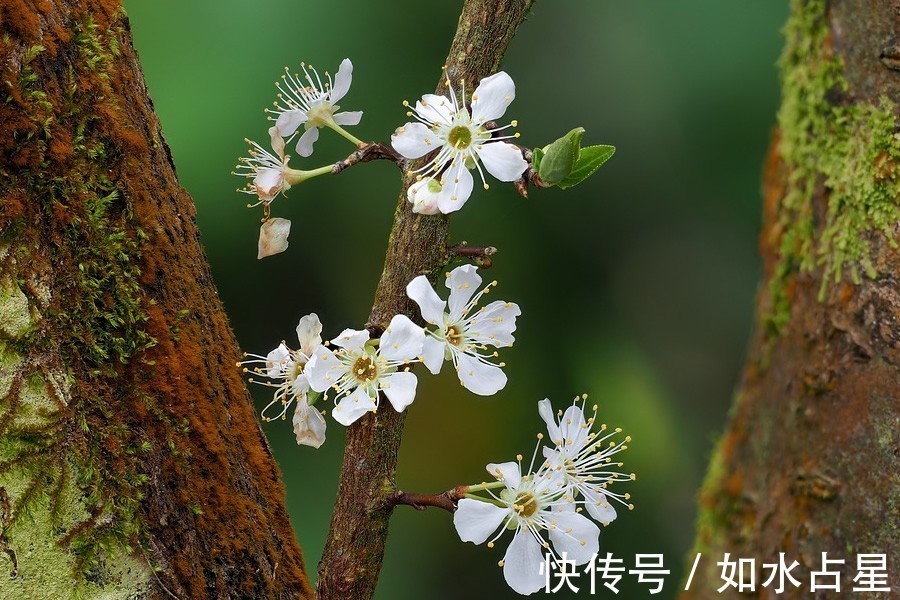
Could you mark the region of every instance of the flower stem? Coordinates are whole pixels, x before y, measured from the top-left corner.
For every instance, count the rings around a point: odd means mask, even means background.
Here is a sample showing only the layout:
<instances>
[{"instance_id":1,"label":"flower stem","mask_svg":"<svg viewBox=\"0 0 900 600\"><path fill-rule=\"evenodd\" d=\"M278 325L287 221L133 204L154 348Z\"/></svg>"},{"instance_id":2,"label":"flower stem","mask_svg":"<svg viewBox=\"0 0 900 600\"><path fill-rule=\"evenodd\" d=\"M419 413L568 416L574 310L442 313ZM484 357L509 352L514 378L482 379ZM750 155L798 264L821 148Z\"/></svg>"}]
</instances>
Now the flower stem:
<instances>
[{"instance_id":1,"label":"flower stem","mask_svg":"<svg viewBox=\"0 0 900 600\"><path fill-rule=\"evenodd\" d=\"M324 166L310 170L306 170L288 169L286 172L286 181L290 186L294 186L313 178L319 176L332 173L333 169L333 165L326 165Z\"/></svg>"},{"instance_id":2,"label":"flower stem","mask_svg":"<svg viewBox=\"0 0 900 600\"><path fill-rule=\"evenodd\" d=\"M358 147L363 147L368 144L357 138L348 132L340 126L332 121L326 124L326 126L338 133L340 135L354 144Z\"/></svg>"},{"instance_id":3,"label":"flower stem","mask_svg":"<svg viewBox=\"0 0 900 600\"><path fill-rule=\"evenodd\" d=\"M467 492L474 492L505 487L505 483L498 481L497 482L483 483L475 485L469 486Z\"/></svg>"},{"instance_id":4,"label":"flower stem","mask_svg":"<svg viewBox=\"0 0 900 600\"><path fill-rule=\"evenodd\" d=\"M467 493L463 495L464 498L477 500L483 502L489 503L501 507L507 507L504 504L492 498L488 498L474 494Z\"/></svg>"}]
</instances>

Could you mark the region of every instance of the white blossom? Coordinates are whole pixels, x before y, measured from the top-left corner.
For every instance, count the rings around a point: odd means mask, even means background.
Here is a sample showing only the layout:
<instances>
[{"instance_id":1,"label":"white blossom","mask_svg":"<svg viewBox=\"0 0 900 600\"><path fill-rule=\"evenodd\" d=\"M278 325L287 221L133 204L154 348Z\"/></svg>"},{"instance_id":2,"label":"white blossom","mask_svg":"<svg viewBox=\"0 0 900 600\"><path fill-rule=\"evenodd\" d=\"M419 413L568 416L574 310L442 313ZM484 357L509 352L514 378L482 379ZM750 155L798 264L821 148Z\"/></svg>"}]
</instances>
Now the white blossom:
<instances>
[{"instance_id":1,"label":"white blossom","mask_svg":"<svg viewBox=\"0 0 900 600\"><path fill-rule=\"evenodd\" d=\"M377 409L379 402L379 392L383 392L396 411L401 412L414 401L417 384L417 377L408 370L408 365L421 355L425 336L424 331L403 315L396 315L389 324L377 345L370 341L368 331L347 329L330 343L338 348L334 351L322 345L316 349L308 365L307 372L312 389L319 392L335 391L336 408L331 413L337 421L346 426L352 424L366 413Z\"/></svg>"},{"instance_id":2,"label":"white blossom","mask_svg":"<svg viewBox=\"0 0 900 600\"><path fill-rule=\"evenodd\" d=\"M447 83L450 97L431 94L423 95L408 114L417 120L399 128L392 137L392 145L397 152L409 159L419 158L436 151L434 157L418 171L422 176L436 181L438 186L411 186L408 191L408 199L414 206L430 204L417 199L419 195L431 193L438 188L437 205L441 213L449 213L460 209L470 196L474 184L470 169L477 169L485 190L488 186L481 165L492 175L501 181L510 182L520 178L528 165L518 147L505 141L519 135L496 135L508 127L517 125L516 121L505 127L488 129L487 124L503 116L515 96L515 84L507 73L501 71L482 80L472 95L471 106L466 106L464 82L461 97L457 97L448 76Z\"/></svg>"},{"instance_id":3,"label":"white blossom","mask_svg":"<svg viewBox=\"0 0 900 600\"><path fill-rule=\"evenodd\" d=\"M493 501L468 498L461 499L454 514L454 525L462 541L469 541L478 544L488 541L488 548L509 529L515 532L503 558L499 563L503 570L505 580L514 591L524 595L535 593L545 586L545 575L541 574L541 567L545 564L544 553L548 552L556 561L563 557L579 565L588 563L599 550L599 527L579 512L565 488L559 488L543 470L522 475L520 455L518 461L488 465L486 470L504 485L498 495L487 489Z\"/></svg>"},{"instance_id":4,"label":"white blossom","mask_svg":"<svg viewBox=\"0 0 900 600\"><path fill-rule=\"evenodd\" d=\"M275 83L279 91L274 110L267 110L275 115L276 127L283 137L292 137L302 124L305 131L298 139L296 150L300 156L307 157L313 153L313 146L319 135L319 127L328 127L334 129L343 135L349 136L340 126L358 125L363 113L359 111L351 112L337 112L340 108L337 103L347 94L351 85L353 66L351 60L344 58L334 79L326 71L324 80L312 66L301 63L302 76L298 73L292 74L286 66L280 82ZM351 136L353 142L360 142Z\"/></svg>"},{"instance_id":5,"label":"white blossom","mask_svg":"<svg viewBox=\"0 0 900 600\"><path fill-rule=\"evenodd\" d=\"M239 158L239 162L233 174L251 179L246 186L238 191L248 194L257 196L259 201L250 205L269 204L279 195L288 190L296 181L294 174L299 173L287 167L290 156L285 154L285 141L279 134L277 129L274 125L268 131L270 136L272 148L275 154L270 153L257 143L245 138L250 145L249 158Z\"/></svg>"},{"instance_id":6,"label":"white blossom","mask_svg":"<svg viewBox=\"0 0 900 600\"><path fill-rule=\"evenodd\" d=\"M422 179L412 184L407 191L407 197L412 206L413 213L432 215L440 213L439 202L442 187L438 180L431 178Z\"/></svg>"},{"instance_id":7,"label":"white blossom","mask_svg":"<svg viewBox=\"0 0 900 600\"><path fill-rule=\"evenodd\" d=\"M608 486L613 483L633 480L635 476L618 471L624 464L620 462L612 462L612 457L626 449L631 439L629 435L619 442L608 441L614 436L623 432L619 427L606 434L607 426L602 424L595 430L597 406L593 407L594 415L586 420L583 409L586 395L578 399L564 412L560 410L555 416L551 403L546 399L538 403L539 413L547 425L549 438L555 447L544 447L543 453L550 471L561 484L581 496L580 502L593 518L607 526L618 514L610 501L614 500L633 510L633 505L629 504L630 495L611 491Z\"/></svg>"},{"instance_id":8,"label":"white blossom","mask_svg":"<svg viewBox=\"0 0 900 600\"><path fill-rule=\"evenodd\" d=\"M260 376L261 380L250 377L250 382L274 388L273 400L261 411L263 420L267 422L277 419L285 419L290 405L296 403L293 419L294 430L298 444L307 445L317 448L324 444L326 424L322 414L308 404L308 393L310 389L307 370L310 358L322 342L321 336L322 326L317 315L313 313L301 318L296 329L299 345L297 350L290 349L284 341L264 357L258 355L244 354L247 359L237 364L244 367L245 372L252 372ZM272 417L266 413L274 406L280 407L280 411Z\"/></svg>"},{"instance_id":9,"label":"white blossom","mask_svg":"<svg viewBox=\"0 0 900 600\"><path fill-rule=\"evenodd\" d=\"M448 301L441 300L425 276L416 277L407 285L407 295L419 305L423 319L437 329L427 331L423 351L423 362L433 374L438 374L445 359L452 361L462 385L474 393L485 396L494 394L506 385L507 377L501 368L505 363L496 364L490 360L496 358L498 353L489 349L511 346L514 341L513 333L516 328L516 319L521 313L517 304L499 300L478 308L479 299L497 282L492 282L479 291L482 281L474 265L463 265L447 273L445 285L450 289Z\"/></svg>"}]
</instances>

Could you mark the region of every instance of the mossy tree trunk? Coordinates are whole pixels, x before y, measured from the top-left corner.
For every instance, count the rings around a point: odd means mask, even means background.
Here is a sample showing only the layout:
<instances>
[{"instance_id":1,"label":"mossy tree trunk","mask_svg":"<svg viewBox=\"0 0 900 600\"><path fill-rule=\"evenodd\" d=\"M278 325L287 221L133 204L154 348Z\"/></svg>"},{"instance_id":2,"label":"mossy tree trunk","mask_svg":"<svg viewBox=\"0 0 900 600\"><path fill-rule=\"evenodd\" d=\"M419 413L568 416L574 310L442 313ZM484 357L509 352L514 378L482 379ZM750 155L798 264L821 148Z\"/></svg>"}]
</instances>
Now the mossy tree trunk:
<instances>
[{"instance_id":1,"label":"mossy tree trunk","mask_svg":"<svg viewBox=\"0 0 900 600\"><path fill-rule=\"evenodd\" d=\"M284 489L235 363L240 354L216 293L194 223L194 207L188 194L180 187L132 45L128 22L118 0L0 0L0 447L0 598L310 598L312 594L283 502Z\"/></svg>"},{"instance_id":2,"label":"mossy tree trunk","mask_svg":"<svg viewBox=\"0 0 900 600\"><path fill-rule=\"evenodd\" d=\"M897 117L900 100L900 4L890 0L793 0L782 65L783 101L764 176L764 220L760 243L765 273L757 308L757 327L727 429L714 454L703 490L695 551L703 554L687 597L710 598L723 583L717 562L725 556L756 559L756 597L775 598L774 587L761 588L761 563L779 563L779 551L800 564L792 573L801 586L788 585L783 597L810 597L812 571L822 571L822 553L846 563L829 567L842 572L841 593L818 590L816 597L843 597L852 593L859 554L887 554L890 592L860 593L867 598L894 598L900 582L900 237L900 145ZM731 587L721 597L747 597Z\"/></svg>"}]
</instances>

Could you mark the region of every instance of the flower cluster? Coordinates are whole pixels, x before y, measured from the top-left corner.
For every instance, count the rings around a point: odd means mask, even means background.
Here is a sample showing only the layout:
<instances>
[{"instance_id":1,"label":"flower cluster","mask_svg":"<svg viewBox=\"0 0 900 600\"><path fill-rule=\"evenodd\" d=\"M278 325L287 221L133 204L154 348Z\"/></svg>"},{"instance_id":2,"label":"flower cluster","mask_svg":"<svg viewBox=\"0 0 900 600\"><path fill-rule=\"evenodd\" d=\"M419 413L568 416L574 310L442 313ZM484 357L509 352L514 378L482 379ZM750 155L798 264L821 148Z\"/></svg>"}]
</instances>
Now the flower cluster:
<instances>
[{"instance_id":1,"label":"flower cluster","mask_svg":"<svg viewBox=\"0 0 900 600\"><path fill-rule=\"evenodd\" d=\"M609 441L622 430L607 431L606 424L595 428L597 407L593 407L594 415L585 419L584 405L587 396L582 396L563 412L554 415L549 400L539 402L539 413L546 422L550 446L543 445L544 435L538 433L538 442L527 471L523 474L521 454L514 462L487 465L487 471L498 481L469 486L454 515L454 523L461 540L480 544L487 541L490 549L507 529L516 532L500 563L505 579L512 589L523 595L535 593L543 587L546 580L542 571L545 551L558 561L562 558L580 565L588 563L598 551L600 528L582 512L605 526L617 517L613 501L632 509L628 495L611 491L608 485L635 479L634 474L621 473L622 462L613 462L613 457L627 448L630 436L618 441ZM535 463L542 449L543 462L535 468ZM487 493L487 497L475 495L478 491Z\"/></svg>"},{"instance_id":2,"label":"flower cluster","mask_svg":"<svg viewBox=\"0 0 900 600\"><path fill-rule=\"evenodd\" d=\"M347 94L351 85L353 65L349 59L344 59L333 81L329 73L325 71L324 78L311 66L301 63L302 76L298 73L293 73L286 67L280 82L276 82L278 93L273 109L267 109L275 123L268 131L272 153L253 140L245 139L250 146L248 158L240 158L234 174L248 179L246 186L238 191L257 197L257 201L247 207L265 206L265 215L260 232L258 259L282 252L288 247L287 239L290 229L290 221L281 218L274 228L269 217L270 206L275 199L297 185L311 178L330 173L332 164L310 170L293 169L287 165L291 157L285 153L286 144L294 138L302 126L303 132L297 140L296 151L302 157L309 157L313 152L313 145L319 136L319 129L325 127L333 130L358 146L365 144L344 130L342 126L357 125L361 120L362 112L339 112L337 102Z\"/></svg>"},{"instance_id":3,"label":"flower cluster","mask_svg":"<svg viewBox=\"0 0 900 600\"><path fill-rule=\"evenodd\" d=\"M447 95L424 94L412 107L407 101L408 115L416 120L398 128L390 140L394 150L406 159L429 158L417 171L417 180L407 188L407 196L415 213L426 214L449 213L459 210L471 195L475 183L470 170L477 170L485 190L489 187L484 174L485 170L500 181L511 182L521 179L528 166L521 148L507 141L519 137L518 132L507 136L506 130L517 125L515 119L507 126L498 126L495 120L503 116L515 96L515 84L508 74L501 71L481 80L467 105L464 80L460 96L445 72ZM271 151L256 142L246 139L250 147L248 158L240 158L234 174L249 180L241 192L257 197L248 207L264 206L263 228L269 222L271 206L275 199L297 185L311 178L335 172L333 163L309 170L290 168L286 145L297 137L295 151L302 158L311 157L321 128L333 130L359 148L368 145L343 129L360 123L363 111L340 112L338 103L348 94L352 80L353 65L349 59L343 59L333 80L327 71L322 75L312 66L301 62L300 72L292 73L287 67L276 85L277 97L272 108L266 109L275 124L268 129ZM260 230L258 259L284 252L291 222L282 218L278 227Z\"/></svg>"},{"instance_id":4,"label":"flower cluster","mask_svg":"<svg viewBox=\"0 0 900 600\"><path fill-rule=\"evenodd\" d=\"M321 346L322 325L315 313L302 317L296 329L300 349L291 350L284 341L264 357L257 355L245 354L245 360L237 364L245 370L261 376L261 380L250 378L251 382L274 388L273 400L262 410L262 417L266 422L276 419L284 419L291 404L295 404L293 424L298 443L318 448L324 443L326 426L323 416L311 404L310 385L306 368L316 349ZM280 411L273 418L266 414L273 406L280 407Z\"/></svg>"},{"instance_id":5,"label":"flower cluster","mask_svg":"<svg viewBox=\"0 0 900 600\"><path fill-rule=\"evenodd\" d=\"M283 342L266 356L249 355L239 365L261 377L250 381L275 388L274 398L262 412L265 421L273 420L266 414L273 406L280 405L281 411L275 418L285 418L290 404L295 403L294 425L298 443L318 447L324 442L325 423L321 413L309 406L332 393L335 406L331 415L345 427L378 408L382 394L397 412L402 412L414 401L418 382L410 367L421 361L433 374L439 374L444 359L452 361L463 386L478 395L492 395L504 387L507 379L501 368L505 363L495 364L489 360L498 354L486 351L488 347L511 346L519 309L516 304L498 300L478 309L478 300L494 286L496 281L479 290L482 280L473 265L463 265L446 274L446 284L450 291L448 302L442 301L425 277L418 277L408 284L408 294L420 307L423 317L434 329L423 329L402 314L394 316L380 338L372 339L368 330L346 329L329 343L321 343L322 326L315 314L303 317L297 329L300 350L292 350Z\"/></svg>"},{"instance_id":6,"label":"flower cluster","mask_svg":"<svg viewBox=\"0 0 900 600\"><path fill-rule=\"evenodd\" d=\"M334 78L304 63L294 74L288 68L276 84L277 98L268 112L274 124L268 129L271 150L249 140L249 157L240 159L235 173L249 180L242 192L256 197L249 207L263 206L264 216L258 243L258 259L287 250L291 221L270 215L274 199L307 180L377 158L388 158L416 178L407 188L408 211L422 215L449 214L462 208L473 193L476 170L484 189L489 188L485 172L502 182L514 182L523 196L527 185L573 187L594 173L615 152L613 146L580 146L584 128L577 128L545 147L526 150L513 143L517 121L498 125L517 93L512 77L501 71L482 79L468 98L465 81L452 82L445 66L445 95L425 94L413 105L404 101L411 121L395 130L389 145L363 142L343 128L361 123L362 111L342 112L339 105L351 88L353 64L344 58ZM401 313L394 316L382 332L348 328L323 343L321 322L314 313L301 318L297 328L298 350L283 342L265 356L247 355L238 365L251 374L250 381L275 389L272 399L262 411L263 420L285 419L293 406L293 425L298 444L319 448L325 441L326 412L315 406L322 400L333 402L332 417L345 427L380 409L383 398L399 413L414 403L418 386L416 362L435 375L450 361L462 386L480 396L493 396L508 384L499 350L514 345L519 305L501 300L481 303L497 284L496 280L485 285L475 265L463 265L445 273L446 296L439 293L425 274L406 282L406 295L417 305L423 328ZM621 471L622 463L613 461L631 439L611 440L622 431L596 424L597 408L586 418L584 396L555 414L548 399L538 403L539 414L546 423L547 435L540 434L528 469L523 470L522 455L514 462L491 464L486 468L496 481L468 486L454 513L454 523L461 540L491 546L509 529L514 533L501 564L507 583L520 594L532 594L544 586L544 553L579 564L587 564L599 549L600 528L617 518L614 502L631 508L628 495L609 490L610 485L635 478ZM286 149L290 143L301 158L310 158L322 129L332 130L355 145L355 152L341 161L306 170L290 167Z\"/></svg>"}]
</instances>

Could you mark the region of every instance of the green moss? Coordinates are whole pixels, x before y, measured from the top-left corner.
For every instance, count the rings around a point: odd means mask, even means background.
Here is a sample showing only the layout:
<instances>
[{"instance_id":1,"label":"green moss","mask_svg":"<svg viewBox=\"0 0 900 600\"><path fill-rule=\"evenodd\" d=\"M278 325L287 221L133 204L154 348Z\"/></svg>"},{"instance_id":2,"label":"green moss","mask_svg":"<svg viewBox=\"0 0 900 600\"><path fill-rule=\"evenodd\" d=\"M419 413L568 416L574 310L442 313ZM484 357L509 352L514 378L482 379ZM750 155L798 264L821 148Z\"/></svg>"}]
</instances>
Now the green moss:
<instances>
[{"instance_id":1,"label":"green moss","mask_svg":"<svg viewBox=\"0 0 900 600\"><path fill-rule=\"evenodd\" d=\"M73 257L78 269L75 283L77 287L65 309L56 315L62 329L71 332L66 341L75 346L82 357L98 367L108 367L111 361L125 362L136 353L154 345L155 341L143 328L147 316L138 279L140 271L136 263L144 237L140 229L132 233L114 217L116 211L130 212L129 206L121 202L118 192L113 190L101 195L90 189L81 215L74 218L68 232ZM131 216L125 213L123 223L131 222Z\"/></svg>"},{"instance_id":2,"label":"green moss","mask_svg":"<svg viewBox=\"0 0 900 600\"><path fill-rule=\"evenodd\" d=\"M897 167L900 156L900 139L895 133L897 125L892 104L886 98L877 106L864 103L842 103L841 98L849 88L842 75L842 61L831 54L825 0L793 0L791 17L786 27L786 48L781 60L783 96L778 119L781 135L780 151L788 172L787 186L780 213L781 240L779 261L770 283L772 306L767 322L772 333L779 333L790 318L790 300L787 293L787 282L795 273L821 270L820 299L824 299L829 284L847 279L859 284L863 276L874 278L877 274L871 258L870 246L873 235L882 234L895 246L892 227L900 218L900 172ZM822 224L817 222L812 200L817 187L824 185L827 192L827 205Z\"/></svg>"},{"instance_id":3,"label":"green moss","mask_svg":"<svg viewBox=\"0 0 900 600\"><path fill-rule=\"evenodd\" d=\"M9 339L17 339L23 336L29 329L32 321L27 298L13 278L8 274L0 277L0 334Z\"/></svg>"},{"instance_id":4,"label":"green moss","mask_svg":"<svg viewBox=\"0 0 900 600\"><path fill-rule=\"evenodd\" d=\"M10 391L20 367L23 361L23 357L8 347L4 341L0 340L0 398L5 398ZM0 306L2 306L2 300L0 300Z\"/></svg>"},{"instance_id":5,"label":"green moss","mask_svg":"<svg viewBox=\"0 0 900 600\"><path fill-rule=\"evenodd\" d=\"M114 558L101 562L88 577L73 577L78 571L79 557L72 548L59 544L59 532L75 527L89 518L86 498L70 478L61 490L52 495L46 492L35 494L27 487L28 478L14 470L0 475L0 488L6 491L11 506L19 505L24 494L33 493L33 499L28 504L28 512L12 521L12 515L7 515L7 525L4 529L6 548L0 548L0 598L38 599L88 599L121 600L143 598L149 595L151 575L149 569L139 557L119 552Z\"/></svg>"},{"instance_id":6,"label":"green moss","mask_svg":"<svg viewBox=\"0 0 900 600\"><path fill-rule=\"evenodd\" d=\"M725 467L721 439L711 454L709 465L700 493L700 509L697 519L697 533L692 556L699 552L706 554L719 546L718 539L726 529L727 517L713 501L715 495L721 493L727 473Z\"/></svg>"},{"instance_id":7,"label":"green moss","mask_svg":"<svg viewBox=\"0 0 900 600\"><path fill-rule=\"evenodd\" d=\"M151 449L142 436L115 419L114 403L133 393L121 380L122 365L156 342L146 331L147 303L139 283L141 250L146 236L137 226L128 200L115 179L124 158L116 133L114 94L109 86L109 70L118 54L123 22L115 21L109 31L100 30L88 13L73 23L74 61L61 76L64 92L49 99L43 90L46 54L40 45L28 50L18 68L19 93L5 97L22 117L4 135L17 143L11 154L22 157L21 169L0 173L0 197L26 195L3 238L16 240L11 253L0 243L0 487L0 598L131 598L147 596L150 573L133 550L142 539L139 509L147 476L141 472L143 454ZM32 263L47 271L46 254L52 253L53 294L33 276Z\"/></svg>"}]
</instances>

